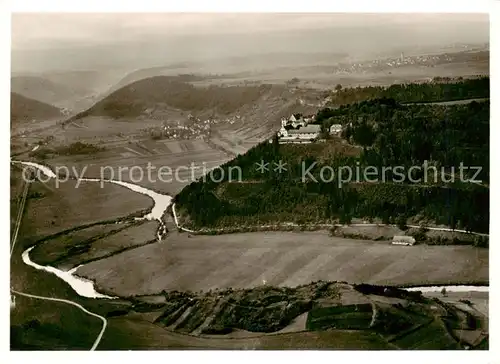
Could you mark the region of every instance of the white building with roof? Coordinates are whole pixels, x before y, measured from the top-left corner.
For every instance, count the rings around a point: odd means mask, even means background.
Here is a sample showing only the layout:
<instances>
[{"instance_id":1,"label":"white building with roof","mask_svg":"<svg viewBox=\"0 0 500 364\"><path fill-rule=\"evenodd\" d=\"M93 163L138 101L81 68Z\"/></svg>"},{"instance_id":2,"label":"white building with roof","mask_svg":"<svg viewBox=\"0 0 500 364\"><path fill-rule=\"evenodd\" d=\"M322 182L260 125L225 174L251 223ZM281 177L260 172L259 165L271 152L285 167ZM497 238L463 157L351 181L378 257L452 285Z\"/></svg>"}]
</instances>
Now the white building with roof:
<instances>
[{"instance_id":1,"label":"white building with roof","mask_svg":"<svg viewBox=\"0 0 500 364\"><path fill-rule=\"evenodd\" d=\"M306 126L302 126L298 128L286 129L284 124L279 132L279 143L309 143L317 139L321 131L321 125L310 124Z\"/></svg>"},{"instance_id":2,"label":"white building with roof","mask_svg":"<svg viewBox=\"0 0 500 364\"><path fill-rule=\"evenodd\" d=\"M330 128L330 134L337 135L341 133L342 131L342 125L340 124L332 124Z\"/></svg>"},{"instance_id":3,"label":"white building with roof","mask_svg":"<svg viewBox=\"0 0 500 364\"><path fill-rule=\"evenodd\" d=\"M415 238L411 236L394 236L392 243L394 245L400 245L411 246L415 244L416 242Z\"/></svg>"}]
</instances>

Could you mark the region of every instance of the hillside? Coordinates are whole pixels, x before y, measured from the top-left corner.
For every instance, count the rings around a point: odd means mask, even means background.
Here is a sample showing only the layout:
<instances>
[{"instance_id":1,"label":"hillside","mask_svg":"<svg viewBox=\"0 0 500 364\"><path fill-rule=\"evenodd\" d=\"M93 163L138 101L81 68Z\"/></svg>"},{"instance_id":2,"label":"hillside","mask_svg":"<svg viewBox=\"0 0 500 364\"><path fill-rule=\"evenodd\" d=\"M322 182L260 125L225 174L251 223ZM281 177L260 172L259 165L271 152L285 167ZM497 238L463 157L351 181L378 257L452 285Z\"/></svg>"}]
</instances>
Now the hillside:
<instances>
[{"instance_id":1,"label":"hillside","mask_svg":"<svg viewBox=\"0 0 500 364\"><path fill-rule=\"evenodd\" d=\"M45 119L61 117L62 115L60 109L51 105L35 100L25 97L14 92L11 92L11 106L10 110L11 114L11 122L13 123L23 121L41 120Z\"/></svg>"},{"instance_id":2,"label":"hillside","mask_svg":"<svg viewBox=\"0 0 500 364\"><path fill-rule=\"evenodd\" d=\"M137 297L133 310L139 312L155 311L161 314L154 320L155 324L172 332L203 337L207 335L214 340L229 338L236 340L240 337L260 337L259 344L265 347L268 340L291 340L318 335L322 340L303 340L303 348L347 348L357 345L356 349L453 349L461 349L465 344L470 347L475 345L458 339L459 333L466 331L472 334L476 346L486 337L479 333L483 328L480 315L474 315L454 305L424 297L418 292L409 292L395 288L369 285L352 285L345 283L319 281L293 288L262 286L247 290L229 289L197 294L189 292L165 292L163 296L157 296L154 303L148 303L148 298Z\"/></svg>"},{"instance_id":3,"label":"hillside","mask_svg":"<svg viewBox=\"0 0 500 364\"><path fill-rule=\"evenodd\" d=\"M219 290L202 293L172 291L153 296L136 296L112 305L105 302L91 307L106 317L109 326L98 349L104 350L135 349L259 349L396 350L440 350L487 349L489 339L487 317L477 309L474 302L445 297L433 298L391 287L364 285L353 285L341 282L318 281L313 283L292 288L275 287L266 285L247 290L235 289ZM56 306L55 310L63 310L63 316L54 310L56 318L41 316L28 311L28 317L11 325L11 347L16 350L35 350L49 347L86 349L96 328L85 321L76 313L66 310L67 306Z\"/></svg>"},{"instance_id":4,"label":"hillside","mask_svg":"<svg viewBox=\"0 0 500 364\"><path fill-rule=\"evenodd\" d=\"M80 98L90 94L91 91L83 88L71 87L60 83L54 82L45 78L36 76L17 76L11 78L11 91L29 98L53 105L56 105L71 99Z\"/></svg>"},{"instance_id":5,"label":"hillside","mask_svg":"<svg viewBox=\"0 0 500 364\"><path fill-rule=\"evenodd\" d=\"M157 67L141 69L132 72L128 74L115 84L113 86L108 92L111 93L133 83L147 78L158 77L164 77L164 80L168 80L182 82L188 82L199 81L204 79L204 77L192 75L193 74L176 75L167 75L167 73L172 73L171 67L165 66L167 67Z\"/></svg>"},{"instance_id":6,"label":"hillside","mask_svg":"<svg viewBox=\"0 0 500 364\"><path fill-rule=\"evenodd\" d=\"M474 231L487 232L489 227L489 102L448 105L417 104L404 106L391 99L378 99L344 106L337 109L321 109L315 118L325 131L333 123L345 125L342 137L332 137L325 141L312 144L281 144L264 142L222 166L222 170L214 172L214 182L209 178L199 180L186 187L175 199L184 223L195 228L217 228L293 222L299 224L349 223L355 219L403 225L409 222L448 226ZM465 170L461 181L460 162L466 167L478 167L479 172L476 176L472 169ZM255 168L262 161L269 163L265 172ZM275 169L280 162L286 167L281 173ZM241 179L233 172L237 168L241 168ZM464 180L474 178L481 182L471 183Z\"/></svg>"},{"instance_id":7,"label":"hillside","mask_svg":"<svg viewBox=\"0 0 500 364\"><path fill-rule=\"evenodd\" d=\"M140 80L124 87L114 92L87 110L77 115L75 119L91 116L107 116L115 118L127 117L131 118L139 116L149 108L154 108L158 106L164 106L187 111L211 111L221 114L228 114L234 112L243 106L257 102L263 95L273 90L273 86L269 85L251 86L223 86L196 87L188 83L179 81L178 77L164 76L159 76Z\"/></svg>"}]
</instances>

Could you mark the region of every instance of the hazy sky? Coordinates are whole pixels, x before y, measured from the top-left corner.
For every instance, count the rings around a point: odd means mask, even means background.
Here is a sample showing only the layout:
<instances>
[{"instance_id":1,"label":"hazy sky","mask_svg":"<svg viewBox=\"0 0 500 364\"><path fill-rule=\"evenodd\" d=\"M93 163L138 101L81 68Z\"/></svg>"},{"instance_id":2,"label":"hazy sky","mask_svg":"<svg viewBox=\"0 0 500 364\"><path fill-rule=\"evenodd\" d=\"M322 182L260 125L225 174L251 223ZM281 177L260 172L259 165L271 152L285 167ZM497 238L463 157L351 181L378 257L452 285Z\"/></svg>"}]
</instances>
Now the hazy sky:
<instances>
[{"instance_id":1,"label":"hazy sky","mask_svg":"<svg viewBox=\"0 0 500 364\"><path fill-rule=\"evenodd\" d=\"M43 47L45 42L50 43L61 41L89 42L94 43L137 39L144 35L155 35L206 34L262 32L295 29L317 29L335 27L372 27L392 24L407 25L409 29L416 30L431 27L435 31L454 31L458 26L468 28L469 32L484 33L484 26L488 27L488 15L484 14L330 14L326 13L282 14L203 14L189 13L167 14L129 14L125 13L119 14L83 14L79 13L67 14L35 13L33 14L13 14L12 23L12 47L17 48ZM477 26L483 23L483 27Z\"/></svg>"},{"instance_id":2,"label":"hazy sky","mask_svg":"<svg viewBox=\"0 0 500 364\"><path fill-rule=\"evenodd\" d=\"M458 42L489 42L489 23L487 14L334 14L330 13L256 14L207 14L185 13L169 14L125 13L121 14L63 13L20 13L12 15L12 56L13 68L47 67L47 61L63 63L69 68L74 61L76 67L82 67L82 62L95 63L100 55L103 63L112 64L120 58L139 61L147 55L150 62L189 60L219 56L229 56L270 52L349 52L380 49L393 47Z\"/></svg>"}]
</instances>

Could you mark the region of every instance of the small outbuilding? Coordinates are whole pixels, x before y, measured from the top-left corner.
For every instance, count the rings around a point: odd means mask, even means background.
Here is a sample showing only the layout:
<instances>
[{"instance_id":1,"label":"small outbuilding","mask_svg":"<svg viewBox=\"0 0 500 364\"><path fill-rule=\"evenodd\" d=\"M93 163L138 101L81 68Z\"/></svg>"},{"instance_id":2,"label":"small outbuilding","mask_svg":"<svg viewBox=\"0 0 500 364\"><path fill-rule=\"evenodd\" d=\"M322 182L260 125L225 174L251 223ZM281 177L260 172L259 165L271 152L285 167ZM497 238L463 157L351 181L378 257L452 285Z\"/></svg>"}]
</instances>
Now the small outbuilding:
<instances>
[{"instance_id":1,"label":"small outbuilding","mask_svg":"<svg viewBox=\"0 0 500 364\"><path fill-rule=\"evenodd\" d=\"M416 242L415 238L411 236L394 236L393 241L392 239L392 244L397 245L413 246Z\"/></svg>"}]
</instances>

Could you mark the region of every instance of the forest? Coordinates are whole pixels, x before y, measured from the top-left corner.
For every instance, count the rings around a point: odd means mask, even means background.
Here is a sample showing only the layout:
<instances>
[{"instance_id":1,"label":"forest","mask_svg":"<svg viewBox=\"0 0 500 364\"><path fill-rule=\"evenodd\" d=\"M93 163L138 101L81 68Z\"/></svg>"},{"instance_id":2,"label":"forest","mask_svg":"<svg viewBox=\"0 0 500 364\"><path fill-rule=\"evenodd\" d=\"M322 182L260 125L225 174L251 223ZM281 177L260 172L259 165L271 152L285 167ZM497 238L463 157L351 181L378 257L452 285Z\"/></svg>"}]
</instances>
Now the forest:
<instances>
[{"instance_id":1,"label":"forest","mask_svg":"<svg viewBox=\"0 0 500 364\"><path fill-rule=\"evenodd\" d=\"M388 87L378 86L374 86L350 88L337 88L336 92L330 95L332 105L340 105L372 99L381 98L391 98L401 103L405 103L438 102L480 98L489 98L489 77L478 77L480 78L462 79L457 79L456 82L443 82L439 79L435 79L431 82L419 83L395 84Z\"/></svg>"},{"instance_id":2,"label":"forest","mask_svg":"<svg viewBox=\"0 0 500 364\"><path fill-rule=\"evenodd\" d=\"M489 232L489 102L473 102L457 105L402 104L393 99L380 98L318 111L316 119L325 129L333 123L341 123L344 127L341 137L307 145L279 144L275 138L272 143L263 142L213 172L217 181L217 174L223 174L222 181L217 183L208 178L194 182L185 188L175 198L177 204L189 217L193 227L223 227L265 223L292 222L300 224L350 223L354 218L403 225L409 222L430 225L442 225L478 232ZM352 180L340 182L341 175L335 173L326 179L320 173L324 166L336 171L343 167L365 169L369 167L377 170L376 181ZM359 154L326 153L332 144L346 144L359 146ZM399 166L406 171L415 166L423 167L400 177L388 170L381 179L380 172L384 166ZM229 168L238 166L242 171L242 181L230 180ZM269 171L263 173L255 168L262 161L269 163ZM286 170L279 172L272 168L280 161L286 165ZM461 164L467 167L472 166L481 170L476 174L476 170L458 171ZM309 177L304 179L304 170L313 165Z\"/></svg>"}]
</instances>

